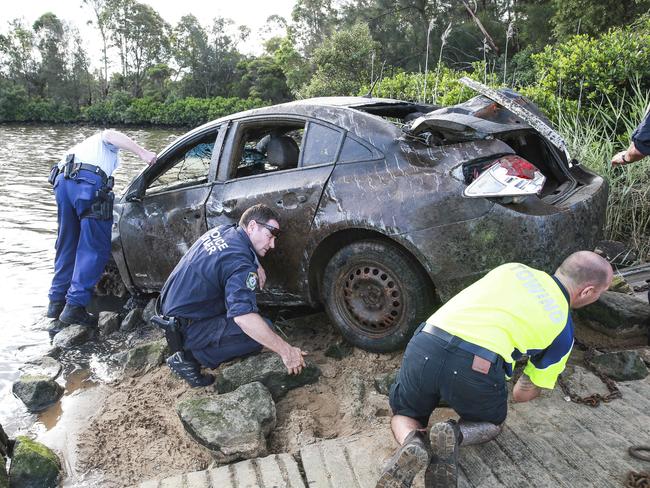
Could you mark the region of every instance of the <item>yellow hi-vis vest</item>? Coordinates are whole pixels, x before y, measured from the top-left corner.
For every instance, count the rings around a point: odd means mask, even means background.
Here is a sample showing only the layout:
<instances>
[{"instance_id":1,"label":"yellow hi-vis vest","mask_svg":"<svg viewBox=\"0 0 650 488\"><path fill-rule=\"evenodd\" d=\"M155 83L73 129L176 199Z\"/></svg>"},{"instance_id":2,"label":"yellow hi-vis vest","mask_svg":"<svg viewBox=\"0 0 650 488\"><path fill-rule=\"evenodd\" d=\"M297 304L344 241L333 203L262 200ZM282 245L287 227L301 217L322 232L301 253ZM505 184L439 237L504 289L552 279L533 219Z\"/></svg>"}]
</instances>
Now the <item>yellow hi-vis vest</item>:
<instances>
[{"instance_id":1,"label":"yellow hi-vis vest","mask_svg":"<svg viewBox=\"0 0 650 488\"><path fill-rule=\"evenodd\" d=\"M518 263L507 263L496 268L481 279L459 293L446 303L429 318L427 322L469 342L483 347L498 354L504 359L507 375L511 376L513 363L524 355L530 357L524 372L537 387L553 388L559 374L563 371L573 345L573 328L566 291L548 274Z\"/></svg>"}]
</instances>

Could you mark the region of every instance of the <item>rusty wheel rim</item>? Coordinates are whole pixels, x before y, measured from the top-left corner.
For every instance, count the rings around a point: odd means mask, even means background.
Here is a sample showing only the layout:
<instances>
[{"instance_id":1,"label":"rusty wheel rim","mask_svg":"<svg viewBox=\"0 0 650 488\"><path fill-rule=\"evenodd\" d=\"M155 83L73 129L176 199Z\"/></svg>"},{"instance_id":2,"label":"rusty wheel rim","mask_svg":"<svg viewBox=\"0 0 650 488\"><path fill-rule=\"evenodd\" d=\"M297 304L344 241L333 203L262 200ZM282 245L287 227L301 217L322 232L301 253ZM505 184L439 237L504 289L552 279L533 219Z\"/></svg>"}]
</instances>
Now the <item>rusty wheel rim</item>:
<instances>
[{"instance_id":1,"label":"rusty wheel rim","mask_svg":"<svg viewBox=\"0 0 650 488\"><path fill-rule=\"evenodd\" d=\"M404 312L404 298L401 285L392 272L379 266L369 264L352 266L342 277L340 295L342 308L358 329L365 334L371 336L383 336L389 334L397 327Z\"/></svg>"}]
</instances>

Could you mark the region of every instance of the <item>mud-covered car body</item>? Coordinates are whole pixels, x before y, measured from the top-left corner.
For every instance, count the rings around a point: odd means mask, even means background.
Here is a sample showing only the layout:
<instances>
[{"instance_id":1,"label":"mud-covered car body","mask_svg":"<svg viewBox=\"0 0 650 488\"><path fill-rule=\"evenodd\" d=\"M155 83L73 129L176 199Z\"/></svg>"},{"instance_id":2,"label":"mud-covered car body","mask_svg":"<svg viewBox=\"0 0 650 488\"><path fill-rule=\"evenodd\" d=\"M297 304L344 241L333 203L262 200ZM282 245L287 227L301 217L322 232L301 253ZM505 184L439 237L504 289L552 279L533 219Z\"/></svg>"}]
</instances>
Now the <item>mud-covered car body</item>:
<instances>
[{"instance_id":1,"label":"mud-covered car body","mask_svg":"<svg viewBox=\"0 0 650 488\"><path fill-rule=\"evenodd\" d=\"M418 321L433 311L436 303L449 297L494 267L513 260L550 271L573 250L593 248L603 226L608 189L603 179L580 166L520 117L482 94L464 103L447 109L385 99L355 97L310 99L252 110L215 120L186 134L159 153L159 162L136 177L116 203L112 253L124 282L132 293L158 292L174 266L198 237L209 228L236 221L247 207L263 202L279 212L283 233L274 251L262 260L268 280L258 299L263 303L324 305L350 341L372 350L390 350L405 343ZM517 153L537 166L547 178L542 192L512 204L496 198L464 198L468 171L498 157ZM293 138L299 154L277 164L264 149L264 137ZM532 103L509 91L501 95L540 115Z\"/></svg>"}]
</instances>

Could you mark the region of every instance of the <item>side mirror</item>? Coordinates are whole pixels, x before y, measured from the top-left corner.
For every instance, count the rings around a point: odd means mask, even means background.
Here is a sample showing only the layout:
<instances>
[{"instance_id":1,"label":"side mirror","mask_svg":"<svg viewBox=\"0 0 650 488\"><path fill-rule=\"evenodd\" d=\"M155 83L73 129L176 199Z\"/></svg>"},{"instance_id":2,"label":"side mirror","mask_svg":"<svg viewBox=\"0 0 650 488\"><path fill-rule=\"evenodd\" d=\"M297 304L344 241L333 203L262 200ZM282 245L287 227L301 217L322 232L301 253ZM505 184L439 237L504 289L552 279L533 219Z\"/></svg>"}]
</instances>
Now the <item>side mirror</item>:
<instances>
[{"instance_id":1,"label":"side mirror","mask_svg":"<svg viewBox=\"0 0 650 488\"><path fill-rule=\"evenodd\" d=\"M126 195L125 200L128 202L141 202L145 192L144 189L144 180L140 177L135 183L132 187L130 192Z\"/></svg>"}]
</instances>

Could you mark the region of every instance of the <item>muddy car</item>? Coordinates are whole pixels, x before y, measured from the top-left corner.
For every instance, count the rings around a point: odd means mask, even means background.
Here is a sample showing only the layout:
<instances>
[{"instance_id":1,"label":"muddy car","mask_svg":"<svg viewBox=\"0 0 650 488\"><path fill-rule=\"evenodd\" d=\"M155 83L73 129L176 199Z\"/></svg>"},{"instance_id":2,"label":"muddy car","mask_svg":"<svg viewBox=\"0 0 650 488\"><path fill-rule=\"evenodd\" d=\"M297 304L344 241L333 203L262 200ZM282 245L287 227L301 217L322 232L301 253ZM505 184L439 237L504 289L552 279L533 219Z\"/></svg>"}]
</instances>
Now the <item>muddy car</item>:
<instances>
[{"instance_id":1,"label":"muddy car","mask_svg":"<svg viewBox=\"0 0 650 488\"><path fill-rule=\"evenodd\" d=\"M259 295L260 304L324 306L347 340L369 351L389 351L403 346L419 323L433 312L437 305L499 264L514 260L550 271L571 251L593 248L603 226L608 191L605 181L570 158L562 141L534 105L512 91L496 91L467 80L480 94L463 104L442 108L389 99L350 97L309 99L252 110L215 120L187 133L159 153L159 162L134 179L114 206L113 254L122 279L132 294L158 292L172 269L197 238L209 228L237 221L244 210L255 203L265 203L279 212L283 233L274 252L262 260L269 280Z\"/></svg>"}]
</instances>

